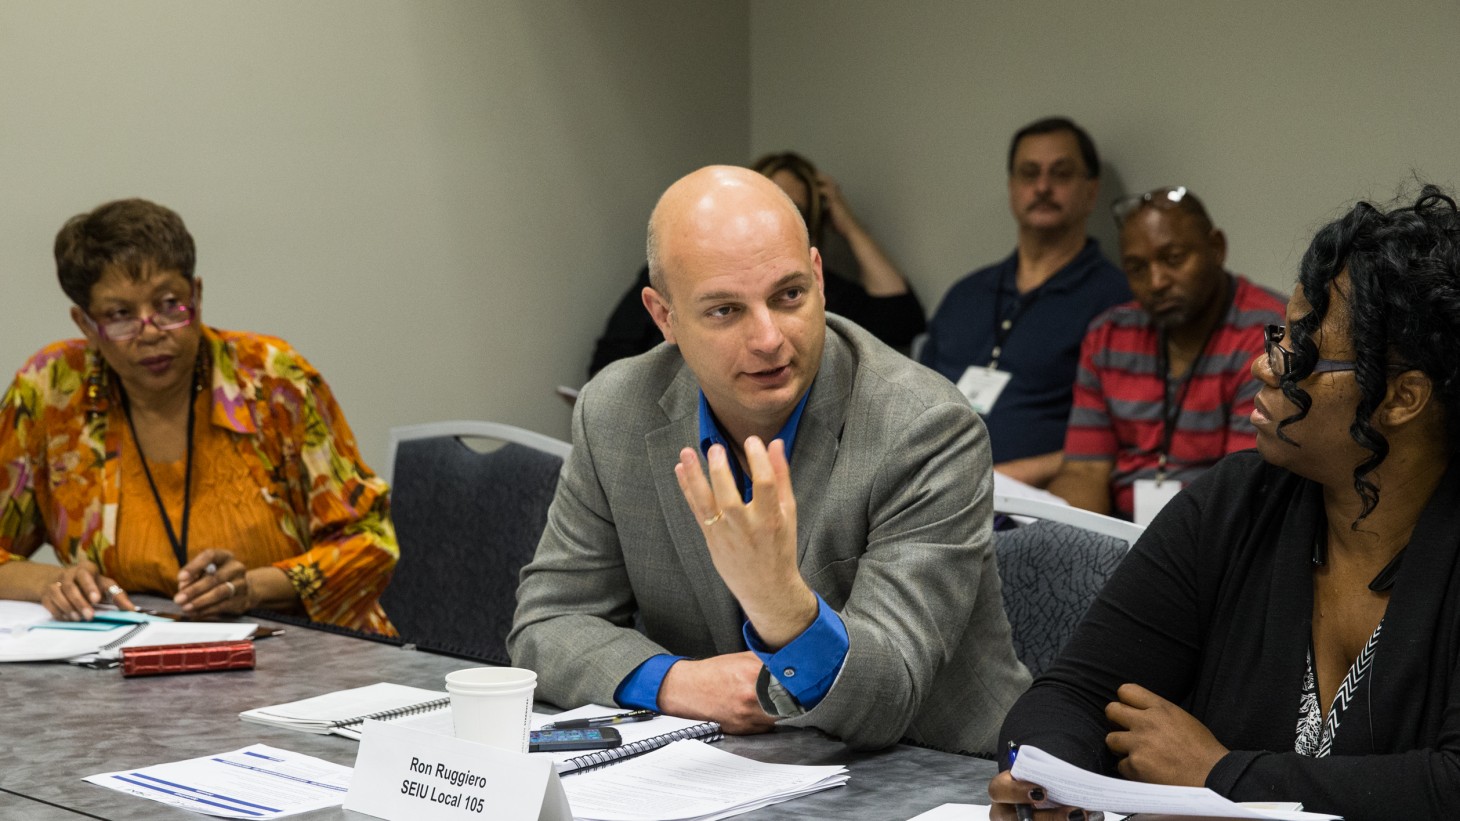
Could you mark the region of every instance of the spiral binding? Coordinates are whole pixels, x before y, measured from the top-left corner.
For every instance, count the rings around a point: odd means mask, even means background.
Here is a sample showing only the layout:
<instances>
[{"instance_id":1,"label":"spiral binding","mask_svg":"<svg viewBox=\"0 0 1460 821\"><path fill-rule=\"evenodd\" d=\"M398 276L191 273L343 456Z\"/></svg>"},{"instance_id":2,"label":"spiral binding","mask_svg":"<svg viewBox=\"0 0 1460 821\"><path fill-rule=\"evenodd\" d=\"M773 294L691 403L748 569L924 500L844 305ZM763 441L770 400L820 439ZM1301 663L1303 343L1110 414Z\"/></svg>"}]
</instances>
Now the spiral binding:
<instances>
[{"instance_id":1,"label":"spiral binding","mask_svg":"<svg viewBox=\"0 0 1460 821\"><path fill-rule=\"evenodd\" d=\"M567 759L564 763L572 766L561 772L568 773L609 765L660 748L676 741L688 739L697 739L707 742L719 741L723 737L718 722L705 722L696 725L616 747L604 749L588 754Z\"/></svg>"},{"instance_id":2,"label":"spiral binding","mask_svg":"<svg viewBox=\"0 0 1460 821\"><path fill-rule=\"evenodd\" d=\"M146 625L142 624L137 624L112 641L104 644L97 652L105 651L116 650L126 641L132 637L142 629Z\"/></svg>"},{"instance_id":3,"label":"spiral binding","mask_svg":"<svg viewBox=\"0 0 1460 821\"><path fill-rule=\"evenodd\" d=\"M358 725L362 726L366 720L394 720L450 707L450 697L446 696L437 699L403 707L395 708L337 722L329 726L339 728L348 728Z\"/></svg>"}]
</instances>

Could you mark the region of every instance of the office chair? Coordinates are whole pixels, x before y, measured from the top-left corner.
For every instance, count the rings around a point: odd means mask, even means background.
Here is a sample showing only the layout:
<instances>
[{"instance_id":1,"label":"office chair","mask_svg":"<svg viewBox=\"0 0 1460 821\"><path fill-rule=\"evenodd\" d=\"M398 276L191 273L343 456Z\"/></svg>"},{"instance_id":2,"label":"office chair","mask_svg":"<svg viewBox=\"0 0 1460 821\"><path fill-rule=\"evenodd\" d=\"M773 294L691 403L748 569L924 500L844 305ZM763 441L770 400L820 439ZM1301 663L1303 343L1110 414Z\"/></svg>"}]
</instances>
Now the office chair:
<instances>
[{"instance_id":1,"label":"office chair","mask_svg":"<svg viewBox=\"0 0 1460 821\"><path fill-rule=\"evenodd\" d=\"M445 422L392 429L387 472L393 478L391 508L401 553L395 573L380 602L405 642L422 649L494 664L510 664L504 643L511 626L519 571L532 557L541 534L563 461L572 450L568 443L508 425L482 422ZM502 445L485 453L469 447L463 439L494 440Z\"/></svg>"},{"instance_id":2,"label":"office chair","mask_svg":"<svg viewBox=\"0 0 1460 821\"><path fill-rule=\"evenodd\" d=\"M1015 652L1036 677L1050 666L1115 568L1144 529L1137 525L1086 511L1033 500L995 497L996 512L1039 517L1037 521L995 533L995 545L1002 585L1003 603L1010 622Z\"/></svg>"}]
</instances>

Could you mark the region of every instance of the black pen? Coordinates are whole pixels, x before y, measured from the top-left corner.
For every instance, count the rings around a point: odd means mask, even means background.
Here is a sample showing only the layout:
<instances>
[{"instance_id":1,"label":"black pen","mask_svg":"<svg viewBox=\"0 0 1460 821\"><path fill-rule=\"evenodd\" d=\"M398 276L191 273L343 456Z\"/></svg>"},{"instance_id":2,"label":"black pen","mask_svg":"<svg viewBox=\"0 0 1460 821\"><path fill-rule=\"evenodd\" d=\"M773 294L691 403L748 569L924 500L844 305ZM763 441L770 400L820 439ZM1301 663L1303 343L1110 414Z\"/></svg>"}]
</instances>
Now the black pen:
<instances>
[{"instance_id":1,"label":"black pen","mask_svg":"<svg viewBox=\"0 0 1460 821\"><path fill-rule=\"evenodd\" d=\"M1018 821L1033 821L1034 817L1033 807L1025 803L1019 803L1015 805L1015 809ZM1010 768L1014 765L1017 755L1018 748L1014 741L1010 740L1008 744L1007 762Z\"/></svg>"},{"instance_id":2,"label":"black pen","mask_svg":"<svg viewBox=\"0 0 1460 821\"><path fill-rule=\"evenodd\" d=\"M649 710L637 710L630 712L607 716L573 719L545 724L541 729L547 730L558 729L578 729L608 726L616 724L649 720L657 717L659 713Z\"/></svg>"}]
</instances>

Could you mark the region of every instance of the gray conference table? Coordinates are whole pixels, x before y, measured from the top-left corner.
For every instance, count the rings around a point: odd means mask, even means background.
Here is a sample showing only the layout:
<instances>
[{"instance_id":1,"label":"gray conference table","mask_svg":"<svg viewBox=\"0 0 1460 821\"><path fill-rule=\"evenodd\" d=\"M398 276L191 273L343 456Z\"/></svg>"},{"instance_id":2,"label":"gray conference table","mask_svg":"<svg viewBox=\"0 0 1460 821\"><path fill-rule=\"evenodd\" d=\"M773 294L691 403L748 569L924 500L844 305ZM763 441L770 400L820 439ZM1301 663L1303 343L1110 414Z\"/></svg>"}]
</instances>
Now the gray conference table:
<instances>
[{"instance_id":1,"label":"gray conference table","mask_svg":"<svg viewBox=\"0 0 1460 821\"><path fill-rule=\"evenodd\" d=\"M262 743L353 766L358 743L338 736L321 736L241 722L239 711L382 681L442 689L445 672L474 665L462 660L291 625L284 635L258 641L256 670L124 679L118 670L92 670L62 663L0 665L4 716L0 731L0 819L186 819L200 816L83 782L84 776L192 758ZM750 758L782 763L846 765L851 775L848 785L743 815L751 821L779 819L907 819L946 802L987 803L985 788L996 769L991 762L903 745L875 753L856 753L815 731L789 730L760 736L726 738L722 748ZM296 816L303 819L366 819L370 816L334 808Z\"/></svg>"}]
</instances>

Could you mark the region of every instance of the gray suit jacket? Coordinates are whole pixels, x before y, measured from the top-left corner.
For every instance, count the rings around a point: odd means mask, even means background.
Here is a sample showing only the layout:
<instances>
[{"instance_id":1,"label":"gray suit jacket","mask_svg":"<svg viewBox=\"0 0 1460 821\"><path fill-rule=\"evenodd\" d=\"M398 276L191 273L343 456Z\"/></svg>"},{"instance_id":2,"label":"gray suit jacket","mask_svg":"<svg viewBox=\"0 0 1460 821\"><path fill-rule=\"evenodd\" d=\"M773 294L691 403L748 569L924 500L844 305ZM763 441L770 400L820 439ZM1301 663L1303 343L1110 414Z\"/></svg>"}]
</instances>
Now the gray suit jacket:
<instances>
[{"instance_id":1,"label":"gray suit jacket","mask_svg":"<svg viewBox=\"0 0 1460 821\"><path fill-rule=\"evenodd\" d=\"M897 353L854 324L831 315L822 362L799 426L791 466L798 511L798 558L803 578L844 620L851 643L843 667L824 700L804 711L763 670L762 703L786 725L817 727L859 748L880 748L903 738L946 749L993 753L1002 717L1030 680L1013 652L991 540L991 461L986 431L964 398L948 381ZM565 464L536 558L522 571L516 615L508 643L513 663L539 672L538 696L566 708L592 702L609 704L619 683L645 660L661 652L701 658L745 650L739 606L717 573L672 471L681 448L698 444L698 384L674 346L662 345L648 353L610 366L581 391L573 416L573 453Z\"/></svg>"}]
</instances>

